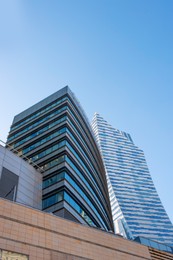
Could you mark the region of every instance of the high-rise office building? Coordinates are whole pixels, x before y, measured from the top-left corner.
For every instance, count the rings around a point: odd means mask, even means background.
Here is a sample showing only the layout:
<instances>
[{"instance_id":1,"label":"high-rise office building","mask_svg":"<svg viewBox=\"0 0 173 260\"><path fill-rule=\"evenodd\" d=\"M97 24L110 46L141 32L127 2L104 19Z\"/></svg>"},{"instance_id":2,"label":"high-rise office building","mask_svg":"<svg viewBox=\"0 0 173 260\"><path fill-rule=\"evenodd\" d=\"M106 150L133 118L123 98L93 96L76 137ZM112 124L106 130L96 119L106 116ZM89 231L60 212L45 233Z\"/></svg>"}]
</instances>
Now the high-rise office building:
<instances>
[{"instance_id":1,"label":"high-rise office building","mask_svg":"<svg viewBox=\"0 0 173 260\"><path fill-rule=\"evenodd\" d=\"M7 145L16 150L18 155L27 157L34 162L36 169L38 165L43 171L43 210L74 221L107 230L113 230L113 225L106 180L106 176L101 156L97 146L89 123L79 103L71 91L67 86L14 117L7 141Z\"/></svg>"},{"instance_id":2,"label":"high-rise office building","mask_svg":"<svg viewBox=\"0 0 173 260\"><path fill-rule=\"evenodd\" d=\"M97 112L94 116L92 123L92 127L102 155L107 175L107 179L111 205L115 230L115 232L120 234L130 239L134 239L138 237L143 237L173 246L173 226L170 221L160 200L150 175L144 155L143 151L134 144L130 135L114 128L103 119Z\"/></svg>"}]
</instances>

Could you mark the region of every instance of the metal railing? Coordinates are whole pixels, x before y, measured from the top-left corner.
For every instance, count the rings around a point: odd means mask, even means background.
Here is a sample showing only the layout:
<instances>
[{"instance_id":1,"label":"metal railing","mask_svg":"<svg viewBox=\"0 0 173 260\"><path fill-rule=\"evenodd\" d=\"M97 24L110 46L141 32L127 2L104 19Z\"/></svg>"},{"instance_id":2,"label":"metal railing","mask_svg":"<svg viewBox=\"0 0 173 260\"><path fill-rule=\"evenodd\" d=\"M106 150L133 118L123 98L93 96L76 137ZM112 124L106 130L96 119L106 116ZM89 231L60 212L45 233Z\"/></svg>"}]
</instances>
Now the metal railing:
<instances>
[{"instance_id":1,"label":"metal railing","mask_svg":"<svg viewBox=\"0 0 173 260\"><path fill-rule=\"evenodd\" d=\"M33 162L31 158L26 157L25 155L21 154L21 152L14 148L10 145L1 140L0 139L0 143L2 143L5 147L6 148L8 149L14 153L19 157L23 159L28 162L28 163L34 167L36 167L42 174L44 171L40 166Z\"/></svg>"}]
</instances>

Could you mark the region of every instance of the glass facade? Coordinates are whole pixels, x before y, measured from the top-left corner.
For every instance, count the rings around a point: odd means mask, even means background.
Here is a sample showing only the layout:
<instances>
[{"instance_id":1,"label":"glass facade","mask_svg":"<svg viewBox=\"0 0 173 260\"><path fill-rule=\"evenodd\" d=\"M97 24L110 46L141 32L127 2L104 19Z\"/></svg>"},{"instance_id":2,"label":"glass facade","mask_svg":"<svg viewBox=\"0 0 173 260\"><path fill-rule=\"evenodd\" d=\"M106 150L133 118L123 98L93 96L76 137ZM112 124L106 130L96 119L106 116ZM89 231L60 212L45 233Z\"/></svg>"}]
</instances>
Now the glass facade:
<instances>
[{"instance_id":1,"label":"glass facade","mask_svg":"<svg viewBox=\"0 0 173 260\"><path fill-rule=\"evenodd\" d=\"M13 121L8 138L7 144L16 149L20 156L24 156L37 165L43 170L43 210L62 216L64 210L69 211L68 218L89 225L107 230L113 230L113 225L106 180L106 176L103 163L90 126L82 109L74 95L68 87L66 87L57 92L16 116Z\"/></svg>"},{"instance_id":2,"label":"glass facade","mask_svg":"<svg viewBox=\"0 0 173 260\"><path fill-rule=\"evenodd\" d=\"M134 144L129 134L118 130L109 125L100 115L96 113L93 118L92 125L96 140L100 149L104 163L107 175L107 180L111 205L115 229L115 233L119 233L125 237L130 239L134 239L139 236L143 237L169 245L173 247L173 226L169 219L161 202L155 188L149 172L143 151Z\"/></svg>"}]
</instances>

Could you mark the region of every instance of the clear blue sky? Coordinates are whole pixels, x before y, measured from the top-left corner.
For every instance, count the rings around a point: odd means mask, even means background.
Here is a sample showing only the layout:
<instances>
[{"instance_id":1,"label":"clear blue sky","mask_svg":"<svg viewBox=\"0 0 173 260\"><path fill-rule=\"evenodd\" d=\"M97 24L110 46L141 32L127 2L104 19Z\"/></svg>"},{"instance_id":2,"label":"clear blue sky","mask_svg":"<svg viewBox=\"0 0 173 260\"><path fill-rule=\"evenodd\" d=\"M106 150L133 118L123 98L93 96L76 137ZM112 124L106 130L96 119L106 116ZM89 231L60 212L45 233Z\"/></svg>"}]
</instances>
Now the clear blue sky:
<instances>
[{"instance_id":1,"label":"clear blue sky","mask_svg":"<svg viewBox=\"0 0 173 260\"><path fill-rule=\"evenodd\" d=\"M0 139L5 140L14 115L15 115L68 84L80 101L90 120L96 110L111 124L119 129L130 133L136 145L144 150L151 174L160 197L173 223L173 169L172 165L173 159L173 14L173 0L49 0L0 0L0 77L1 99L0 120L1 124L0 131Z\"/></svg>"}]
</instances>

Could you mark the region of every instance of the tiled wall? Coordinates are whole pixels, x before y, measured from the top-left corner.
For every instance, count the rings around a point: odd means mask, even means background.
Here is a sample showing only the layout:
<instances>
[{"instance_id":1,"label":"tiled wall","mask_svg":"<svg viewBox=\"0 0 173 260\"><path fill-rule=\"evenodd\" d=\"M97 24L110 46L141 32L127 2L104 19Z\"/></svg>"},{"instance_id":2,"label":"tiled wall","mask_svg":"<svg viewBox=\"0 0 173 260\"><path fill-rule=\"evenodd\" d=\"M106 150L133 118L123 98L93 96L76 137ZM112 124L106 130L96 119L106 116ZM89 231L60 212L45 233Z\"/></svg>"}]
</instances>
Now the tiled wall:
<instances>
[{"instance_id":1,"label":"tiled wall","mask_svg":"<svg viewBox=\"0 0 173 260\"><path fill-rule=\"evenodd\" d=\"M173 260L173 254L171 254L166 252L160 251L156 249L152 248L149 248L149 251L151 255L152 260L159 260L157 259L162 260Z\"/></svg>"},{"instance_id":2,"label":"tiled wall","mask_svg":"<svg viewBox=\"0 0 173 260\"><path fill-rule=\"evenodd\" d=\"M66 259L70 260L89 259L110 260L108 259L125 260L125 259L132 260L151 259L150 254L147 247L111 234L92 228L66 220L53 216L53 215L36 210L2 199L0 199L0 249L2 249L23 254L29 255L29 259L39 260L43 259L47 260L52 259Z\"/></svg>"}]
</instances>

